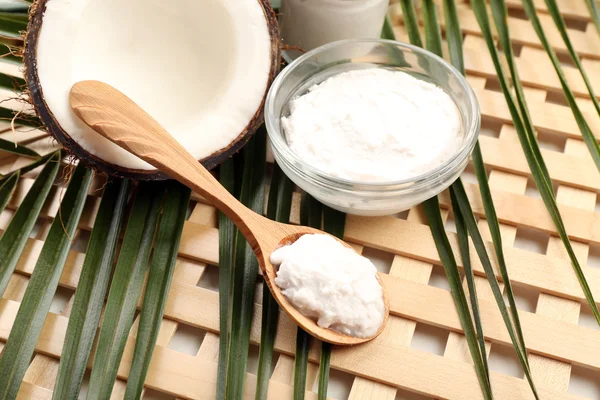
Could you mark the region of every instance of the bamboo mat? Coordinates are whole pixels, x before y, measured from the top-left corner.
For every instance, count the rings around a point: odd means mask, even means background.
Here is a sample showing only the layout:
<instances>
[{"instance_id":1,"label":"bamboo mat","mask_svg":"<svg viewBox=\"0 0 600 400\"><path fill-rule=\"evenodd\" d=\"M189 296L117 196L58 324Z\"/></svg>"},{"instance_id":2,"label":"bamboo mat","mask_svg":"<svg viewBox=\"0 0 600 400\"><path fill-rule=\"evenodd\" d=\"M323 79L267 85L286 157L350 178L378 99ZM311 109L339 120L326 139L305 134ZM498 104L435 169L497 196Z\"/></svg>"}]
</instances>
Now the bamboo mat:
<instances>
[{"instance_id":1,"label":"bamboo mat","mask_svg":"<svg viewBox=\"0 0 600 400\"><path fill-rule=\"evenodd\" d=\"M542 399L586 399L573 391L573 381L590 380L589 398L600 398L600 331L594 321L547 211L534 186L494 72L494 68L469 5L459 4L459 16L465 36L464 47L468 79L478 95L483 114L483 132L480 141L502 230L509 273L516 293L533 374ZM481 393L449 291L444 287L439 258L421 210L416 208L396 216L377 218L348 217L346 239L367 257L376 257L390 295L391 315L386 331L372 343L352 348L335 348L331 357L332 380L347 380L350 399L480 399ZM146 397L212 399L215 391L218 347L218 237L216 210L196 196L191 204L163 322L146 383ZM574 119L563 98L558 79L529 22L525 18L519 0L508 0L510 11L509 23L519 68L544 157L552 177L566 226L595 297L600 299L600 211L597 194L600 190L600 176L583 142ZM54 300L19 395L23 399L50 399L72 302L99 199L102 177L96 177ZM0 304L0 350L8 336L35 262L58 207L63 180L59 180L50 196ZM596 89L600 93L600 38L589 18L584 0L560 0L570 34ZM269 399L291 399L296 327L282 314L279 324L269 394ZM473 259L489 358L507 357L513 349L478 259ZM496 399L516 400L533 398L518 368L513 375L492 371L492 384ZM600 135L600 122L577 71L565 60L565 73L594 132ZM16 138L40 153L48 153L57 145L41 131L22 130L15 134L5 130L0 137L10 140ZM0 215L0 229L4 229L36 176L36 170L24 176L6 211ZM136 320L118 374L112 398L122 399L133 351ZM443 344L436 352L425 351L415 345L415 333L428 327L441 334ZM313 341L308 372L307 399L316 399L314 382L318 377L319 344ZM463 177L473 208L480 219L484 214L476 181L469 166ZM564 54L563 43L539 0L540 18L555 49ZM256 352L260 334L261 299L257 297L251 337L251 353ZM448 196L440 196L452 245L457 248ZM27 160L0 153L0 174ZM392 19L398 39L407 41L397 6L391 6ZM256 366L250 364L246 387L247 398L253 398ZM299 194L295 195L292 220L298 222ZM1 71L18 73L18 68L2 63ZM478 221L483 235L490 241L486 222ZM9 101L2 105L20 107L19 103ZM14 96L3 90L0 99Z\"/></svg>"}]
</instances>

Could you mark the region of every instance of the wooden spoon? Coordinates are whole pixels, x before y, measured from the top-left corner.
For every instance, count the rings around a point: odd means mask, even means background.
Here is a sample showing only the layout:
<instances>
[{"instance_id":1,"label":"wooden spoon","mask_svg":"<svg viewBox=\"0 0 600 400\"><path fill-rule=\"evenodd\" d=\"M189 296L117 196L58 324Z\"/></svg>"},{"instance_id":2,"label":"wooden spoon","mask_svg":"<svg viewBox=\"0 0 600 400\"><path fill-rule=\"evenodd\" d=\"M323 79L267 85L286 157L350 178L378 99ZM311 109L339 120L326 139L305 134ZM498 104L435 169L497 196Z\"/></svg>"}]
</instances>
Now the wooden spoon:
<instances>
[{"instance_id":1,"label":"wooden spoon","mask_svg":"<svg viewBox=\"0 0 600 400\"><path fill-rule=\"evenodd\" d=\"M236 199L190 154L155 120L124 94L107 84L96 81L83 81L75 84L70 91L70 103L73 110L80 119L98 133L187 186L207 199L232 220L247 240L255 253L269 289L278 303L305 331L326 342L343 345L351 345L366 342L379 335L387 322L389 311L389 303L384 289L385 315L383 325L373 337L359 338L345 335L329 329L320 327L311 319L304 316L290 304L274 281L276 273L269 259L271 252L284 245L292 243L306 233L325 233L312 228L285 224L270 220L248 209ZM379 282L384 285L378 275Z\"/></svg>"}]
</instances>

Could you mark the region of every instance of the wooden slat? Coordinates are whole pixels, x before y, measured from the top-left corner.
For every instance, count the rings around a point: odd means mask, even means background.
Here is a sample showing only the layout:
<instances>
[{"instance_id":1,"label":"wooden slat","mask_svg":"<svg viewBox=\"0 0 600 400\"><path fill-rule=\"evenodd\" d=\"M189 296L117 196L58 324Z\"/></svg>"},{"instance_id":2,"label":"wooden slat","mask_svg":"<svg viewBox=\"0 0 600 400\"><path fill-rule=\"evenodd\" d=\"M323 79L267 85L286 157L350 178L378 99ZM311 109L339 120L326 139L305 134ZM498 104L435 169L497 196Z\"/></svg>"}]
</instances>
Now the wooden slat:
<instances>
[{"instance_id":1,"label":"wooden slat","mask_svg":"<svg viewBox=\"0 0 600 400\"><path fill-rule=\"evenodd\" d=\"M600 37L593 28L584 32L574 29L567 29L569 35L577 52L582 56L594 59L600 58ZM511 35L512 42L523 44L534 47L541 47L541 44L531 24L528 20L508 16L508 25ZM475 35L481 35L478 23L472 10L468 5L458 6L458 11L462 32ZM555 26L550 16L546 14L540 14L539 18L551 45L555 50L566 51L566 47ZM443 19L439 20L443 26Z\"/></svg>"},{"instance_id":2,"label":"wooden slat","mask_svg":"<svg viewBox=\"0 0 600 400\"><path fill-rule=\"evenodd\" d=\"M369 218L351 216L348 219L345 239L350 242L360 244L422 261L439 265L440 261L428 228L423 225L391 217ZM565 298L585 300L578 283L567 261L548 257L516 248L505 248L506 258L513 283L534 288L543 292L555 294ZM179 255L214 265L218 264L218 230L188 221L185 226ZM526 207L521 210L524 218L531 219L531 224L517 224L543 229L546 224L550 225L549 217L543 214L541 200L530 198L520 197L521 203L502 202L497 199L511 198L511 193L493 191L499 216L503 221L503 212L511 212L511 207ZM576 223L566 227L575 232L574 225L584 232L586 227L591 234L600 233L589 228L597 214L573 208L562 208L570 212L562 214L566 217L572 213L577 219L567 220ZM19 271L31 272L35 264L36 257L43 243L30 239L25 252L17 267ZM77 272L74 276L67 272L82 263L82 257L74 254L69 257L61 282L72 288L79 277ZM592 269L587 274L587 278L595 294L600 288L600 271ZM477 195L476 187L466 184L476 214L483 215L482 206L474 201ZM476 274L483 274L482 266L475 259L474 267ZM458 248L455 234L450 233L449 237L454 249ZM539 210L540 219L536 223L534 210ZM528 269L519 268L523 264L529 265ZM530 207L531 202L539 207ZM491 242L486 245L491 249ZM600 294L595 295L600 299Z\"/></svg>"},{"instance_id":3,"label":"wooden slat","mask_svg":"<svg viewBox=\"0 0 600 400\"><path fill-rule=\"evenodd\" d=\"M399 387L406 387L433 396L445 398L459 398L480 399L481 395L474 372L468 365L451 361L431 354L423 353L408 347L393 348L382 346L376 341L354 348L336 348L332 354L332 366L339 369L361 376L368 376L373 379ZM199 390L213 390L216 376L216 364L203 361L165 348L156 347L146 383L148 387L156 388L168 393L199 398ZM67 324L67 318L49 313L36 348L41 353L57 357L61 351ZM493 381L497 388L497 398L504 399L523 398L529 389L526 383L522 380L493 373ZM286 317L282 317L279 324L278 335L275 345L277 351L292 354L295 350L295 327ZM13 301L2 299L0 303L0 338L6 340L14 321L19 304ZM126 377L134 345L129 339L119 371L119 377ZM258 343L260 336L260 306L256 304L251 336L252 343ZM577 399L577 396L542 389L541 393L553 399ZM428 378L433 375L440 379L439 385L432 386ZM213 308L216 318L212 318L214 329L218 329L218 312ZM312 361L318 361L317 354L312 351L310 357ZM393 360L404 360L399 365Z\"/></svg>"},{"instance_id":4,"label":"wooden slat","mask_svg":"<svg viewBox=\"0 0 600 400\"><path fill-rule=\"evenodd\" d=\"M567 360L577 364L600 369L600 332L577 326L573 327L528 313L522 312L524 330L532 337L528 344L532 351L559 359ZM392 313L416 321L422 321L454 331L460 331L461 329L451 296L447 291L422 283L416 283L398 277L384 276L384 280L390 294L390 309ZM165 313L170 318L214 331L218 325L218 315L216 311L208 313L204 308L198 309L195 304L205 304L211 309L217 307L217 296L212 291L174 281ZM506 344L511 344L494 301L481 301L482 314L487 328L485 334L491 340ZM69 283L78 280L80 268L68 261L60 281L61 285L72 287ZM69 259L79 263L83 263L83 254L72 252ZM555 332L553 340L544 340L548 331ZM410 260L413 265L428 264L415 260ZM23 273L30 274L31 270L19 270ZM570 269L564 272L571 274ZM594 343L599 343L597 347Z\"/></svg>"},{"instance_id":5,"label":"wooden slat","mask_svg":"<svg viewBox=\"0 0 600 400\"><path fill-rule=\"evenodd\" d=\"M562 93L560 82L550 60L543 49L524 46L515 59L523 84L533 87L547 89ZM470 74L484 76L491 79L496 79L496 73L484 39L478 36L468 35L464 42L465 67ZM570 88L578 97L589 98L589 93L578 70L571 66L563 66L563 70ZM587 59L584 67L592 84L600 83L600 60Z\"/></svg>"},{"instance_id":6,"label":"wooden slat","mask_svg":"<svg viewBox=\"0 0 600 400\"><path fill-rule=\"evenodd\" d=\"M397 255L394 258L388 275L419 284L426 285L430 279L433 267L432 265L424 262ZM385 342L387 346L410 346L416 327L416 321L408 318L399 318L391 315L386 329L382 334L380 340ZM358 377L353 382L350 394L349 399L354 400L377 398L384 399L394 399L396 394L396 388L387 385ZM421 208L414 208L408 212L407 221L425 223L425 218ZM442 212L442 217L445 221L448 216L448 212Z\"/></svg>"},{"instance_id":7,"label":"wooden slat","mask_svg":"<svg viewBox=\"0 0 600 400\"><path fill-rule=\"evenodd\" d=\"M552 387L558 390L568 390L572 364L534 355L530 359L532 371L537 381L548 387ZM577 324L579 318L581 307L580 303L542 293L539 297L536 309L537 314L572 324ZM591 193L566 187L559 187L557 191L557 201L584 209L595 210L596 196ZM569 257L562 244L558 238L552 238L548 244L547 255L565 259ZM569 139L566 144L566 153L584 155L587 150L580 141ZM590 247L580 243L575 243L573 247L579 261L585 267Z\"/></svg>"},{"instance_id":8,"label":"wooden slat","mask_svg":"<svg viewBox=\"0 0 600 400\"><path fill-rule=\"evenodd\" d=\"M577 156L569 155L555 151L542 149L542 154L548 166L551 177L554 182L567 186L584 189L594 192L600 191L600 174L588 153ZM511 140L505 140L482 136L479 141L486 165L494 169L528 177L531 177L531 172L524 155L519 144ZM496 189L506 191L506 187Z\"/></svg>"},{"instance_id":9,"label":"wooden slat","mask_svg":"<svg viewBox=\"0 0 600 400\"><path fill-rule=\"evenodd\" d=\"M561 12L564 17L586 21L590 21L590 14L585 4L584 0L563 0L561 1L557 1ZM519 0L507 0L506 2L509 8L513 8L521 10L523 9L523 3ZM547 12L547 8L545 4L544 0L533 0L537 10L541 12Z\"/></svg>"}]
</instances>

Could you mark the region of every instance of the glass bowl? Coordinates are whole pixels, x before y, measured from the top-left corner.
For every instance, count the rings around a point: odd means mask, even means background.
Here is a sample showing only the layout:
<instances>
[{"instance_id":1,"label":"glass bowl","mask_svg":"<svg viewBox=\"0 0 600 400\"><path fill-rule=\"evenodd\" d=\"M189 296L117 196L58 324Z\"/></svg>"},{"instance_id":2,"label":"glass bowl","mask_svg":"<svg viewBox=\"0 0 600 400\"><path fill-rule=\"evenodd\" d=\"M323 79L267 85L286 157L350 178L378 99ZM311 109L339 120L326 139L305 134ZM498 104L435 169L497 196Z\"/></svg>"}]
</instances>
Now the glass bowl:
<instances>
[{"instance_id":1,"label":"glass bowl","mask_svg":"<svg viewBox=\"0 0 600 400\"><path fill-rule=\"evenodd\" d=\"M280 73L269 90L265 107L265 119L270 144L276 161L283 171L294 183L324 204L346 213L369 216L390 215L410 208L440 193L458 178L468 163L469 157L478 137L480 125L480 112L478 103L472 89L462 75L446 61L430 52L414 46L394 41L378 39L352 39L330 43L315 49L298 58ZM281 123L282 117L289 115L289 101L307 92L310 87L342 72L373 67L399 70L435 84L451 96L460 112L462 124L460 133L461 141L454 154L435 169L409 179L391 182L378 182L374 183L345 180L330 175L306 163L289 147Z\"/></svg>"}]
</instances>

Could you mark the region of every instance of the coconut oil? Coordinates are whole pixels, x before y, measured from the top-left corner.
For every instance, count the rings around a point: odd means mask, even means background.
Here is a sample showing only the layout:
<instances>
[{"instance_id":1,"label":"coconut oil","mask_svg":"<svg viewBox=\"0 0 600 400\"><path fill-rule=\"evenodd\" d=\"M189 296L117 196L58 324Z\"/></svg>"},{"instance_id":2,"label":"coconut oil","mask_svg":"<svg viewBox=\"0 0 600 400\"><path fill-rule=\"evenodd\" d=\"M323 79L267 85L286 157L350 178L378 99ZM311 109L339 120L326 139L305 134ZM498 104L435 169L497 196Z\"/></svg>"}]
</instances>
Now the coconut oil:
<instances>
[{"instance_id":1,"label":"coconut oil","mask_svg":"<svg viewBox=\"0 0 600 400\"><path fill-rule=\"evenodd\" d=\"M344 72L333 76L309 89L306 93L290 101L290 114L281 118L281 124L291 149L306 163L333 177L355 182L374 183L386 183L412 179L435 169L452 157L462 141L462 121L460 113L452 97L440 87L402 71L382 68L368 68Z\"/></svg>"},{"instance_id":2,"label":"coconut oil","mask_svg":"<svg viewBox=\"0 0 600 400\"><path fill-rule=\"evenodd\" d=\"M303 50L308 51L327 43L345 39L372 38L379 38L380 36L388 6L390 0L281 0L280 17L279 23L284 44L291 46L296 46ZM300 52L289 52L290 57L297 57Z\"/></svg>"},{"instance_id":3,"label":"coconut oil","mask_svg":"<svg viewBox=\"0 0 600 400\"><path fill-rule=\"evenodd\" d=\"M319 326L355 337L371 337L377 333L384 321L385 307L382 288L377 278L377 270L370 260L358 254L352 249L345 246L331 236L323 234L305 234L293 243L275 250L270 257L272 264L278 267L275 283L281 289L283 294L294 307L304 315L315 320Z\"/></svg>"}]
</instances>

